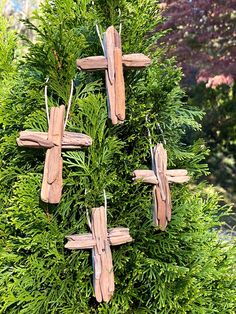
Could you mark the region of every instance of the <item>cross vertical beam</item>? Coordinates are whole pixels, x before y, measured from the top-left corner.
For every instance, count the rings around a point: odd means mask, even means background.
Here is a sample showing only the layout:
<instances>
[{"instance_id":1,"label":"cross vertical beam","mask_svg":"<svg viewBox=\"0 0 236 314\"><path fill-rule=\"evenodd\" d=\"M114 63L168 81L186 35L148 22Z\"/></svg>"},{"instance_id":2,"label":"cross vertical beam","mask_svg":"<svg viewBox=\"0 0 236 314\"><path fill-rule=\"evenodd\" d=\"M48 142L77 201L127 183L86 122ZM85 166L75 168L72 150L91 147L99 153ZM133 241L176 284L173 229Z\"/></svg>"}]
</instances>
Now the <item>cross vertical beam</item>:
<instances>
[{"instance_id":1,"label":"cross vertical beam","mask_svg":"<svg viewBox=\"0 0 236 314\"><path fill-rule=\"evenodd\" d=\"M45 202L56 204L60 202L62 190L62 167L63 161L61 155L62 140L64 129L64 115L65 107L61 105L59 108L53 107L50 112L50 117L48 135L48 141L52 142L53 146L47 149L44 167L43 179L41 193L41 199Z\"/></svg>"}]
</instances>

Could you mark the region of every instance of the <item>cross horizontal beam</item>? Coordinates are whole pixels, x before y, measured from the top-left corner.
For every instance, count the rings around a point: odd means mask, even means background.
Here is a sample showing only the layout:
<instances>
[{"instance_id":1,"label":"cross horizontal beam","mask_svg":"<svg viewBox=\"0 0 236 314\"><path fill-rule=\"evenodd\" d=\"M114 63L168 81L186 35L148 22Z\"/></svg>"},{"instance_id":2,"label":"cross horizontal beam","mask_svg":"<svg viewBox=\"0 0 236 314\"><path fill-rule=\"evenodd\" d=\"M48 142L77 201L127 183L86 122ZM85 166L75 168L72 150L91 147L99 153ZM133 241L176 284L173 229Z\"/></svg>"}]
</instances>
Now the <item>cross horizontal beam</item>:
<instances>
[{"instance_id":1,"label":"cross horizontal beam","mask_svg":"<svg viewBox=\"0 0 236 314\"><path fill-rule=\"evenodd\" d=\"M92 248L96 245L96 241L93 237L93 235L89 233L85 234L81 234L81 235L77 234L68 236L65 237L68 241L66 245L65 244L65 248L73 250L77 249L81 249ZM132 240L131 236L129 234L129 228L118 227L117 228L113 228L108 230L108 240L109 244L113 246L116 245L120 245L129 242L133 241Z\"/></svg>"},{"instance_id":2,"label":"cross horizontal beam","mask_svg":"<svg viewBox=\"0 0 236 314\"><path fill-rule=\"evenodd\" d=\"M22 147L39 148L50 148L54 146L53 142L48 140L48 133L46 132L23 131L22 132L21 130L19 138L18 137L17 142L18 146ZM65 131L63 136L62 139L62 149L76 149L89 146L92 145L92 140L90 136L80 133L73 132L69 132Z\"/></svg>"},{"instance_id":3,"label":"cross horizontal beam","mask_svg":"<svg viewBox=\"0 0 236 314\"><path fill-rule=\"evenodd\" d=\"M179 183L181 183L188 182L190 178L187 175L187 170L183 169L176 169L174 170L166 170L166 174L168 182ZM156 175L154 171L152 170L135 170L133 174L134 174L135 180L141 180L145 183L154 184L158 184L158 180Z\"/></svg>"},{"instance_id":4,"label":"cross horizontal beam","mask_svg":"<svg viewBox=\"0 0 236 314\"><path fill-rule=\"evenodd\" d=\"M78 59L76 63L79 70L88 71L94 71L105 70L108 68L108 64L107 59L103 56L94 56L92 57L88 57L80 59ZM151 63L151 59L146 56L145 55L140 53L136 53L136 54L123 55L122 58L122 64L125 68L130 69L135 69L144 68L150 65Z\"/></svg>"}]
</instances>

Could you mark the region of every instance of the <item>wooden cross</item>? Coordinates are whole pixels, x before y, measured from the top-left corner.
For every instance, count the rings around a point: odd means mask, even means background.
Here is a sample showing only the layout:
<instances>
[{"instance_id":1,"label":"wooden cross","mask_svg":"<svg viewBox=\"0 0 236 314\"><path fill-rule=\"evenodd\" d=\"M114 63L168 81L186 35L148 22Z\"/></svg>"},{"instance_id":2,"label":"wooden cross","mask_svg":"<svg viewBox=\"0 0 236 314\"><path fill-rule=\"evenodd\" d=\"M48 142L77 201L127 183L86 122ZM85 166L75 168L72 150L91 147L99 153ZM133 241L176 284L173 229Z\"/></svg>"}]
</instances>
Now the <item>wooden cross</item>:
<instances>
[{"instance_id":1,"label":"wooden cross","mask_svg":"<svg viewBox=\"0 0 236 314\"><path fill-rule=\"evenodd\" d=\"M65 237L69 240L65 246L65 248L72 250L81 249L92 249L92 257L93 261L94 277L93 282L96 300L99 302L103 301L108 302L111 298L114 292L115 287L114 284L114 277L112 260L112 256L110 246L113 245L119 245L133 241L129 233L129 229L127 228L120 227L107 230L107 223L106 212L104 206L99 208L92 208L92 219L90 228L92 233L87 234L75 235Z\"/></svg>"},{"instance_id":2,"label":"wooden cross","mask_svg":"<svg viewBox=\"0 0 236 314\"><path fill-rule=\"evenodd\" d=\"M145 183L153 185L154 211L153 215L154 223L157 227L158 225L163 232L166 228L167 224L171 219L171 213L172 209L171 198L169 183L173 182L176 183L183 183L189 181L190 177L187 174L187 170L183 169L167 170L167 153L162 144L159 144L154 147L153 152L153 170L135 170L133 174L135 181L140 179Z\"/></svg>"},{"instance_id":3,"label":"wooden cross","mask_svg":"<svg viewBox=\"0 0 236 314\"><path fill-rule=\"evenodd\" d=\"M122 55L121 38L119 34L113 26L110 26L105 33L104 40L104 44L105 56L97 56L89 57L77 60L77 66L79 70L90 71L105 70L105 74L106 84L108 99L108 108L109 106L108 114L113 124L122 123L125 119L125 85L124 81L123 68L129 68L133 69L146 67L150 65L151 61L148 57L143 54L139 53L135 54Z\"/></svg>"},{"instance_id":4,"label":"wooden cross","mask_svg":"<svg viewBox=\"0 0 236 314\"><path fill-rule=\"evenodd\" d=\"M92 143L92 139L88 136L83 134L71 132L64 132L64 116L65 106L63 105L59 107L52 107L50 113L49 129L48 133L44 132L22 131L16 143L20 146L34 148L46 148L47 150L46 155L41 193L41 199L47 203L56 204L60 202L62 190L62 165L63 161L61 155L61 149L78 149L85 146L90 146Z\"/></svg>"}]
</instances>

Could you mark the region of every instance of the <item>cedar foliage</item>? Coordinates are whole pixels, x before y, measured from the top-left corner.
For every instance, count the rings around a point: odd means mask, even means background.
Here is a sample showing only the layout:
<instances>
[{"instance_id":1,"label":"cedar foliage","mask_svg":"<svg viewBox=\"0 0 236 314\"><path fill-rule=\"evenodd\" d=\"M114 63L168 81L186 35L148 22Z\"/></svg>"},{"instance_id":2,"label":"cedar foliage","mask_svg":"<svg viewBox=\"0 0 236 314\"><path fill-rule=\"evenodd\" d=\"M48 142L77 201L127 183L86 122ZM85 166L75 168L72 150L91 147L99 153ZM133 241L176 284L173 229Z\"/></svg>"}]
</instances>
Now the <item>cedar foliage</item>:
<instances>
[{"instance_id":1,"label":"cedar foliage","mask_svg":"<svg viewBox=\"0 0 236 314\"><path fill-rule=\"evenodd\" d=\"M169 167L187 168L194 179L208 170L202 161L206 152L202 142L198 141L189 148L182 143L187 130L200 128L196 120L202 114L182 101L184 94L179 85L182 74L171 60L163 60L163 50L152 51L153 45L162 34L148 35L157 23L161 22L154 0L118 1L98 0L94 7L90 0L55 0L46 2L34 16L37 27L28 20L27 25L37 33L37 43L29 43L29 53L18 66L13 85L7 96L1 97L1 136L0 151L1 155L0 192L1 215L0 296L1 313L67 313L234 313L233 245L218 236L219 217L224 211L218 204L218 196L210 191L203 193L205 186L184 185L172 187L173 208L173 218L165 233L153 228L151 208L152 204L151 188L141 183L132 184L132 171L139 168L151 168L150 151L147 130L148 126L154 143L165 140L169 156ZM64 164L63 175L64 179L63 198L58 206L43 204L39 199L45 152L40 150L18 148L15 143L18 132L23 129L47 131L47 124L43 98L45 77L49 77L49 106L67 103L70 89L70 81L76 77L72 108L67 130L88 133L93 139L93 145L85 150L63 152ZM126 72L127 119L123 125L112 126L107 117L106 97L103 73L76 73L75 60L80 57L103 54L95 30L96 22L103 31L112 24L117 27L122 22L123 53L142 52L150 55L154 63L146 70ZM120 226L128 227L135 242L112 249L114 266L116 289L113 299L107 304L97 304L93 296L91 252L83 250L72 252L64 250L64 235L88 231L86 214L93 206L101 206L104 202L102 189L106 190L108 201L108 227ZM122 14L118 15L118 7Z\"/></svg>"}]
</instances>

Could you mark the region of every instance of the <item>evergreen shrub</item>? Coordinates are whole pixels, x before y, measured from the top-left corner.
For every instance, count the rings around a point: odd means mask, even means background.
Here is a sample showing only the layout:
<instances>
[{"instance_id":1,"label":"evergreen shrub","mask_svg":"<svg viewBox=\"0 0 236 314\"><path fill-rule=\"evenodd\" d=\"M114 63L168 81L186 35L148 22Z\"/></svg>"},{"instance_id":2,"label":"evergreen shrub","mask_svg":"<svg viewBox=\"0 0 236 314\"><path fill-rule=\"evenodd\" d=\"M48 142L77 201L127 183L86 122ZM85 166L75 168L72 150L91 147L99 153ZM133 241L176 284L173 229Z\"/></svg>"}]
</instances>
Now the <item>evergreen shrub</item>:
<instances>
[{"instance_id":1,"label":"evergreen shrub","mask_svg":"<svg viewBox=\"0 0 236 314\"><path fill-rule=\"evenodd\" d=\"M233 243L219 236L220 216L224 210L218 205L219 197L210 190L206 194L204 183L195 186L193 181L208 170L203 161L206 151L201 139L191 146L184 145L183 138L188 131L200 127L196 120L202 116L201 112L183 102L184 94L179 85L182 74L173 61L165 58L164 49L153 50L153 46L162 33L152 34L153 27L162 22L155 0L98 0L93 7L91 0L55 0L45 2L34 16L34 21L27 21L27 26L37 33L36 44L28 41L29 52L18 65L11 87L7 95L1 91L0 108L1 123L0 162L0 231L1 235L0 276L0 313L40 314L125 313L234 313L235 306L233 260ZM69 96L71 80L75 82L73 100L67 130L86 133L93 138L93 145L85 150L63 152L64 165L63 170L64 183L62 202L58 205L50 205L40 202L40 192L45 154L43 150L17 148L16 141L19 131L27 129L47 131L44 97L45 80L48 76L48 106L67 104ZM145 70L130 70L125 73L127 118L124 124L113 127L107 117L106 93L104 85L104 76L103 72L77 73L75 67L76 58L103 54L95 28L97 23L102 33L111 23L117 27L122 24L123 53L141 52L149 55L154 63ZM112 248L116 290L113 298L108 304L95 302L92 284L93 271L90 251L80 250L72 252L64 249L65 236L75 233L88 232L86 211L104 204L103 192L105 188L108 201L108 227L122 226L129 227L134 243ZM140 182L133 184L132 173L135 169L151 168L150 151L147 126L150 130L153 145L165 140L169 158L168 168L187 168L192 179L189 185L172 185L173 217L165 233L160 231L152 224L152 188Z\"/></svg>"}]
</instances>

